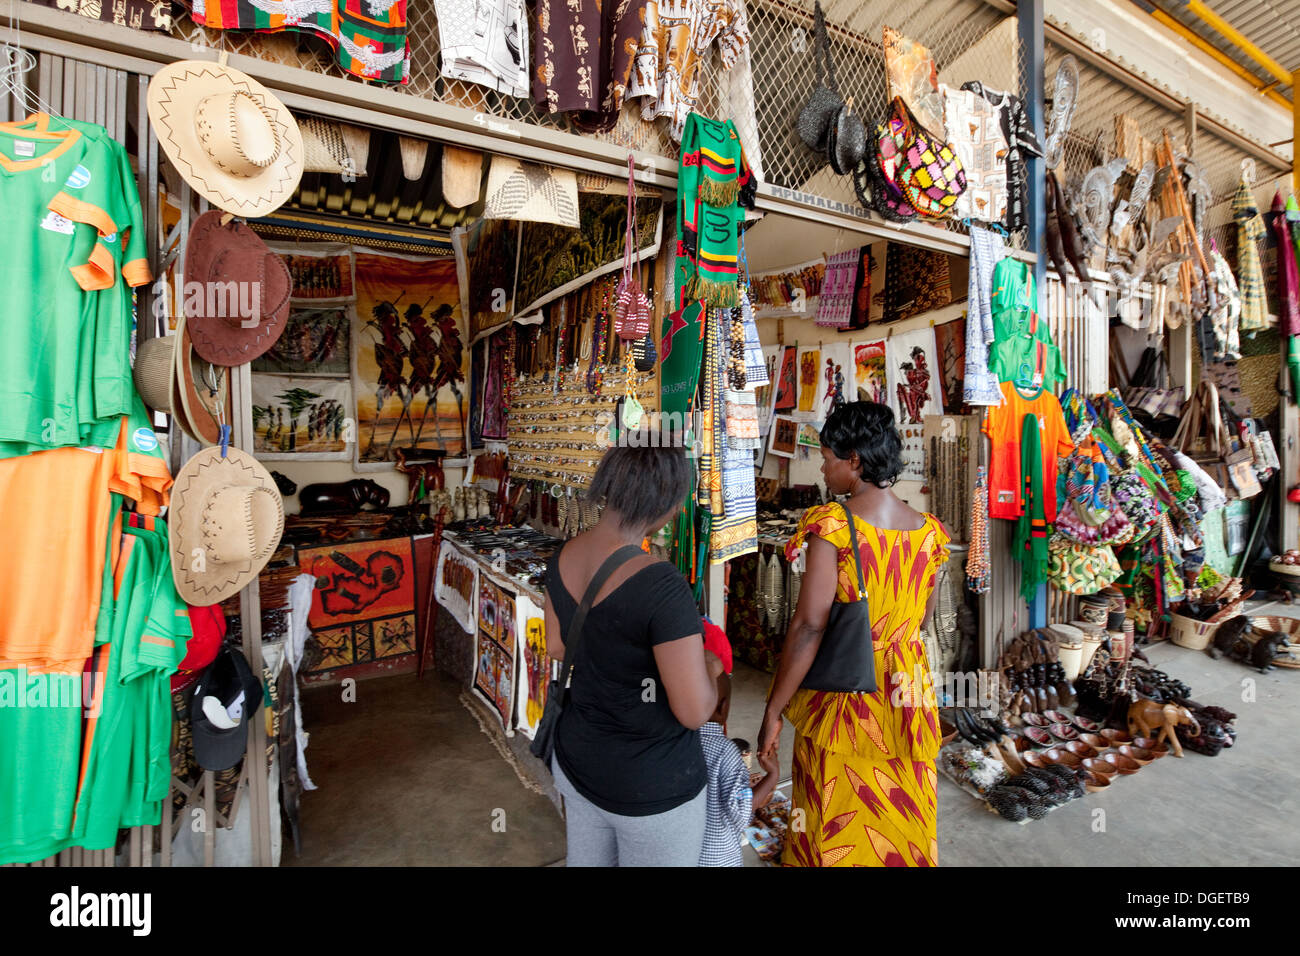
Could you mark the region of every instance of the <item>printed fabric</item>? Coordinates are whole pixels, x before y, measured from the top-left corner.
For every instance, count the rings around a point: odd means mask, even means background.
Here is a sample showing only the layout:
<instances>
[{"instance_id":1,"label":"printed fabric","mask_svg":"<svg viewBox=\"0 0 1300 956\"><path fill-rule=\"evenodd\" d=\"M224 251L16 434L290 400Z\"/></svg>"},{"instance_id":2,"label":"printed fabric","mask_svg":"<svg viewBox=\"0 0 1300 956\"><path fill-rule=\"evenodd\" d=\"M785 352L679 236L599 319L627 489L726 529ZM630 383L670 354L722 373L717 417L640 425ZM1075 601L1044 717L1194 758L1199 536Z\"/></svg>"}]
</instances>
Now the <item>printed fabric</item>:
<instances>
[{"instance_id":1,"label":"printed fabric","mask_svg":"<svg viewBox=\"0 0 1300 956\"><path fill-rule=\"evenodd\" d=\"M710 310L706 333L710 338L706 359L711 365L712 375L706 375L704 387L710 390L705 406L707 420L711 417L713 441L711 465L714 469L708 477L710 488L710 507L713 517L710 533L710 556L712 563L721 563L758 550L754 456L753 447L735 447L730 440L728 426L739 427L727 414L725 382L729 354L726 344L730 320L729 310Z\"/></svg>"},{"instance_id":2,"label":"printed fabric","mask_svg":"<svg viewBox=\"0 0 1300 956\"><path fill-rule=\"evenodd\" d=\"M1027 156L1043 156L1043 150L1021 100L1012 94L989 89L976 80L963 84L962 89L978 94L1000 111L1001 128L1008 147L1006 153L1007 206L1004 224L1010 233L1026 226L1028 210Z\"/></svg>"},{"instance_id":3,"label":"printed fabric","mask_svg":"<svg viewBox=\"0 0 1300 956\"><path fill-rule=\"evenodd\" d=\"M937 708L924 690L931 679L920 625L940 566L947 560L949 536L937 518L926 514L921 528L910 531L874 528L857 518L855 528L871 614L878 691L871 694L797 690L784 712L795 728L792 802L805 813L806 829L788 834L783 860L786 865L937 866L935 758L940 744ZM846 518L841 505L828 504L807 510L785 551L792 560L811 535L823 538L838 550L836 600L846 600L856 592L856 575Z\"/></svg>"},{"instance_id":4,"label":"printed fabric","mask_svg":"<svg viewBox=\"0 0 1300 956\"><path fill-rule=\"evenodd\" d=\"M831 255L827 261L825 278L822 285L818 310L815 320L816 325L835 328L847 328L852 320L853 302L860 256L859 250L853 249Z\"/></svg>"},{"instance_id":5,"label":"printed fabric","mask_svg":"<svg viewBox=\"0 0 1300 956\"><path fill-rule=\"evenodd\" d=\"M1266 234L1254 197L1244 178L1240 182L1232 203L1232 214L1238 228L1237 256L1238 260L1238 288L1241 305L1239 331L1243 333L1255 332L1270 327L1270 317L1267 308L1264 279L1257 244Z\"/></svg>"},{"instance_id":6,"label":"printed fabric","mask_svg":"<svg viewBox=\"0 0 1300 956\"><path fill-rule=\"evenodd\" d=\"M998 234L973 225L970 230L969 286L966 331L965 370L963 388L963 400L969 405L995 405L1001 403L1002 397L997 378L988 367L989 352L995 338L991 301L994 270L1005 254L1005 248Z\"/></svg>"},{"instance_id":7,"label":"printed fabric","mask_svg":"<svg viewBox=\"0 0 1300 956\"><path fill-rule=\"evenodd\" d=\"M335 51L339 63L349 73L370 80L393 83L408 83L410 51L407 36L406 0L365 0L364 4L351 0L288 0L278 3L261 0L193 0L191 9L194 23L214 29L241 30L274 33L286 31L307 32L324 39Z\"/></svg>"},{"instance_id":8,"label":"printed fabric","mask_svg":"<svg viewBox=\"0 0 1300 956\"><path fill-rule=\"evenodd\" d=\"M439 32L442 76L473 83L517 97L528 97L529 91L527 52L528 44L528 21L522 0L434 0Z\"/></svg>"},{"instance_id":9,"label":"printed fabric","mask_svg":"<svg viewBox=\"0 0 1300 956\"><path fill-rule=\"evenodd\" d=\"M669 132L674 141L682 140L687 116L692 112L700 96L701 68L712 46L717 43L720 62L724 69L732 69L750 38L744 0L653 0L645 6L645 14L626 98L643 98L641 117L648 122L663 116L669 119Z\"/></svg>"},{"instance_id":10,"label":"printed fabric","mask_svg":"<svg viewBox=\"0 0 1300 956\"><path fill-rule=\"evenodd\" d=\"M966 175L967 187L958 197L955 207L955 216L990 223L1001 223L1005 220L1008 200L1007 157L1009 150L1002 128L1001 111L983 97L969 90L942 86L945 102L946 139L961 161Z\"/></svg>"},{"instance_id":11,"label":"printed fabric","mask_svg":"<svg viewBox=\"0 0 1300 956\"><path fill-rule=\"evenodd\" d=\"M580 112L579 121L600 129L613 127L629 81L637 39L652 4L642 0L538 0L534 59L533 98L546 112Z\"/></svg>"},{"instance_id":12,"label":"printed fabric","mask_svg":"<svg viewBox=\"0 0 1300 956\"><path fill-rule=\"evenodd\" d=\"M1211 251L1213 279L1216 303L1211 313L1211 325L1214 341L1213 361L1235 361L1241 357L1239 328L1242 306L1237 282L1227 261L1218 251Z\"/></svg>"}]
</instances>

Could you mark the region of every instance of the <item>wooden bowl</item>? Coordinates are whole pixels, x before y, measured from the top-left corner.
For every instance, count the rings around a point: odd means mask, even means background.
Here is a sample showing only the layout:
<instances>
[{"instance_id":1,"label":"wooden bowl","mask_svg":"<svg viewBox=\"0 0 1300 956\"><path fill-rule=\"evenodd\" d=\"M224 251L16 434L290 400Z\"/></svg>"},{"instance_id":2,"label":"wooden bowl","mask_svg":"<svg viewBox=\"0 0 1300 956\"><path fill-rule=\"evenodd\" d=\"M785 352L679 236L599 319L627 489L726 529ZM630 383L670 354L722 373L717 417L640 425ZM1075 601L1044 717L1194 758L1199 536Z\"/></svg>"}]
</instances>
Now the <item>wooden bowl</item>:
<instances>
[{"instance_id":1,"label":"wooden bowl","mask_svg":"<svg viewBox=\"0 0 1300 956\"><path fill-rule=\"evenodd\" d=\"M1104 755L1100 759L1104 762L1113 766L1120 774L1127 775L1136 773L1142 766L1134 759L1121 753L1111 752Z\"/></svg>"},{"instance_id":2,"label":"wooden bowl","mask_svg":"<svg viewBox=\"0 0 1300 956\"><path fill-rule=\"evenodd\" d=\"M1118 749L1118 753L1135 761L1141 766L1145 766L1155 759L1153 753L1146 749L1132 745L1121 745Z\"/></svg>"},{"instance_id":3,"label":"wooden bowl","mask_svg":"<svg viewBox=\"0 0 1300 956\"><path fill-rule=\"evenodd\" d=\"M1099 734L1091 733L1084 733L1079 736L1081 741L1090 745L1099 751L1107 749L1111 746L1111 742L1106 738Z\"/></svg>"},{"instance_id":4,"label":"wooden bowl","mask_svg":"<svg viewBox=\"0 0 1300 956\"><path fill-rule=\"evenodd\" d=\"M1048 729L1052 736L1062 741L1072 741L1077 740L1080 733L1067 723L1058 722L1052 724Z\"/></svg>"},{"instance_id":5,"label":"wooden bowl","mask_svg":"<svg viewBox=\"0 0 1300 956\"><path fill-rule=\"evenodd\" d=\"M1028 727L1025 731L1025 736L1038 745L1046 747L1052 746L1055 742L1047 730L1037 727Z\"/></svg>"},{"instance_id":6,"label":"wooden bowl","mask_svg":"<svg viewBox=\"0 0 1300 956\"><path fill-rule=\"evenodd\" d=\"M1052 722L1043 715L1033 712L1025 712L1020 714L1020 718L1026 725L1041 728L1045 728Z\"/></svg>"},{"instance_id":7,"label":"wooden bowl","mask_svg":"<svg viewBox=\"0 0 1300 956\"><path fill-rule=\"evenodd\" d=\"M1083 782L1086 791L1092 793L1104 791L1110 784L1110 777L1100 773L1089 771L1084 774Z\"/></svg>"},{"instance_id":8,"label":"wooden bowl","mask_svg":"<svg viewBox=\"0 0 1300 956\"><path fill-rule=\"evenodd\" d=\"M1031 750L1034 746L1034 742L1028 738L1020 734L1013 734L1010 739L1013 741L1016 751L1020 753Z\"/></svg>"},{"instance_id":9,"label":"wooden bowl","mask_svg":"<svg viewBox=\"0 0 1300 956\"><path fill-rule=\"evenodd\" d=\"M1107 728L1100 731L1100 735L1107 739L1109 746L1117 746L1121 744L1129 744L1133 742L1133 737L1125 731Z\"/></svg>"},{"instance_id":10,"label":"wooden bowl","mask_svg":"<svg viewBox=\"0 0 1300 956\"><path fill-rule=\"evenodd\" d=\"M1027 766L1039 769L1044 769L1052 763L1044 755L1044 751L1028 751L1021 755L1022 759Z\"/></svg>"},{"instance_id":11,"label":"wooden bowl","mask_svg":"<svg viewBox=\"0 0 1300 956\"><path fill-rule=\"evenodd\" d=\"M1083 759L1099 757L1100 751L1085 741L1081 740L1077 740L1065 744L1065 749Z\"/></svg>"},{"instance_id":12,"label":"wooden bowl","mask_svg":"<svg viewBox=\"0 0 1300 956\"><path fill-rule=\"evenodd\" d=\"M1133 746L1140 748L1149 752L1153 759L1158 759L1168 754L1168 749L1166 745L1153 738L1139 737L1133 741Z\"/></svg>"},{"instance_id":13,"label":"wooden bowl","mask_svg":"<svg viewBox=\"0 0 1300 956\"><path fill-rule=\"evenodd\" d=\"M1042 716L1046 717L1049 722L1069 724L1071 720L1069 716L1057 710L1050 710L1043 712Z\"/></svg>"},{"instance_id":14,"label":"wooden bowl","mask_svg":"<svg viewBox=\"0 0 1300 956\"><path fill-rule=\"evenodd\" d=\"M1042 757L1048 762L1065 766L1071 769L1077 769L1082 766L1083 758L1062 748L1052 748L1042 752Z\"/></svg>"},{"instance_id":15,"label":"wooden bowl","mask_svg":"<svg viewBox=\"0 0 1300 956\"><path fill-rule=\"evenodd\" d=\"M1071 719L1070 723L1082 732L1095 734L1101 729L1101 725L1086 718L1076 717Z\"/></svg>"},{"instance_id":16,"label":"wooden bowl","mask_svg":"<svg viewBox=\"0 0 1300 956\"><path fill-rule=\"evenodd\" d=\"M954 724L940 716L939 725L941 736L941 746L950 742L958 736L958 729Z\"/></svg>"},{"instance_id":17,"label":"wooden bowl","mask_svg":"<svg viewBox=\"0 0 1300 956\"><path fill-rule=\"evenodd\" d=\"M1090 758L1082 760L1082 767L1096 775L1102 776L1108 779L1116 774L1118 770L1115 766L1107 762L1100 758Z\"/></svg>"}]
</instances>

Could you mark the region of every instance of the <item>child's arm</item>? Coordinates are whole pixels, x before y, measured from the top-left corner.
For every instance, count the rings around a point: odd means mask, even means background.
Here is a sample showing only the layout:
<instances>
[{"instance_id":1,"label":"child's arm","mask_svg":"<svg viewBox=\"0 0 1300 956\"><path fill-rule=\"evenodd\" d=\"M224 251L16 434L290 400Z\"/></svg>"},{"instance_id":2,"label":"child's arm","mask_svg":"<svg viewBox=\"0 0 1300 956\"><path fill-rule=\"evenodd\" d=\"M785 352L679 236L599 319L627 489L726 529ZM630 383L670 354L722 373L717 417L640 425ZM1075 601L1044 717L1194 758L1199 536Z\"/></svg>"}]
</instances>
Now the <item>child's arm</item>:
<instances>
[{"instance_id":1,"label":"child's arm","mask_svg":"<svg viewBox=\"0 0 1300 956\"><path fill-rule=\"evenodd\" d=\"M756 810L765 806L769 803L779 781L779 766L775 754L764 755L760 750L758 757L759 764L765 772L765 776L756 785L753 790L752 807Z\"/></svg>"}]
</instances>

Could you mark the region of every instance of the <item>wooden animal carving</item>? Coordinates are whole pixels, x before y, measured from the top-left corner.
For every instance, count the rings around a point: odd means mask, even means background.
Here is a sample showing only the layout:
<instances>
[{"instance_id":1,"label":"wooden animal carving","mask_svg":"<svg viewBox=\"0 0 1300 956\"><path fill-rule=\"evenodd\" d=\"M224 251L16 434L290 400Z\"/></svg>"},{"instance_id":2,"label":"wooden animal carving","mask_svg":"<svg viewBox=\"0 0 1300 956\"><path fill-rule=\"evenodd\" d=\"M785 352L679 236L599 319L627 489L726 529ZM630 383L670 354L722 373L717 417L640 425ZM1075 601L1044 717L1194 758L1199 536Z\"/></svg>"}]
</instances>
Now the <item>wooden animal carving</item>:
<instances>
[{"instance_id":1,"label":"wooden animal carving","mask_svg":"<svg viewBox=\"0 0 1300 956\"><path fill-rule=\"evenodd\" d=\"M356 479L345 482L311 484L303 488L299 494L302 514L354 513L371 504L377 510L385 508L389 505L389 492L373 480L365 479Z\"/></svg>"},{"instance_id":2,"label":"wooden animal carving","mask_svg":"<svg viewBox=\"0 0 1300 956\"><path fill-rule=\"evenodd\" d=\"M441 460L427 462L408 462L405 450L396 448L395 454L397 459L396 470L406 475L409 483L408 505L416 504L419 498L422 483L426 495L432 495L433 491L443 490L445 483L445 478Z\"/></svg>"},{"instance_id":3,"label":"wooden animal carving","mask_svg":"<svg viewBox=\"0 0 1300 956\"><path fill-rule=\"evenodd\" d=\"M1143 736L1165 741L1175 756L1183 757L1181 744L1176 733L1176 728L1181 724L1189 726L1197 737L1201 732L1200 724L1187 708L1174 704L1164 704L1143 697L1130 705L1128 713L1128 727L1131 734Z\"/></svg>"}]
</instances>

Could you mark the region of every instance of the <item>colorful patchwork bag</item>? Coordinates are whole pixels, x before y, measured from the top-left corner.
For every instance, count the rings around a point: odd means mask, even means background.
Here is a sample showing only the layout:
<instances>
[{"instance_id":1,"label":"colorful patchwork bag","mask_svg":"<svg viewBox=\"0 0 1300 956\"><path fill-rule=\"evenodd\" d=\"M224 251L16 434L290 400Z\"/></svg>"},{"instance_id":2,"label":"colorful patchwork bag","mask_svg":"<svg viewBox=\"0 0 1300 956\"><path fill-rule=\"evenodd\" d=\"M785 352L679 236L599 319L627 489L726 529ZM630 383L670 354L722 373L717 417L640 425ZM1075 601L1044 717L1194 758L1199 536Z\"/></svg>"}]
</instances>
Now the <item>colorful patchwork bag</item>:
<instances>
[{"instance_id":1,"label":"colorful patchwork bag","mask_svg":"<svg viewBox=\"0 0 1300 956\"><path fill-rule=\"evenodd\" d=\"M967 183L965 171L954 150L939 137L928 132L917 122L902 97L895 97L890 104L886 121L877 127L877 159L881 175L920 215L931 218L941 218L949 215L959 196L965 191Z\"/></svg>"},{"instance_id":2,"label":"colorful patchwork bag","mask_svg":"<svg viewBox=\"0 0 1300 956\"><path fill-rule=\"evenodd\" d=\"M1094 594L1110 586L1121 576L1121 567L1110 546L1092 547L1075 543L1056 533L1049 541L1047 580L1056 588L1071 594L1081 595Z\"/></svg>"}]
</instances>

